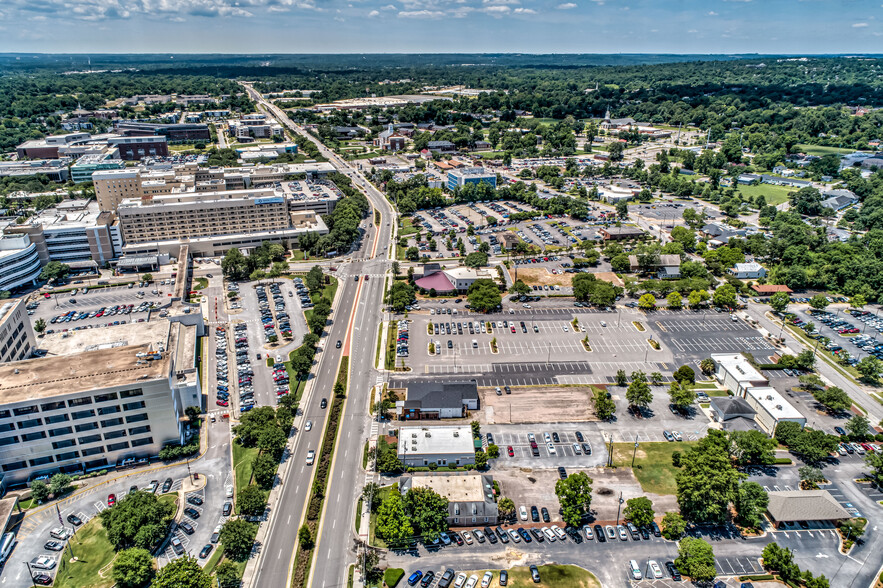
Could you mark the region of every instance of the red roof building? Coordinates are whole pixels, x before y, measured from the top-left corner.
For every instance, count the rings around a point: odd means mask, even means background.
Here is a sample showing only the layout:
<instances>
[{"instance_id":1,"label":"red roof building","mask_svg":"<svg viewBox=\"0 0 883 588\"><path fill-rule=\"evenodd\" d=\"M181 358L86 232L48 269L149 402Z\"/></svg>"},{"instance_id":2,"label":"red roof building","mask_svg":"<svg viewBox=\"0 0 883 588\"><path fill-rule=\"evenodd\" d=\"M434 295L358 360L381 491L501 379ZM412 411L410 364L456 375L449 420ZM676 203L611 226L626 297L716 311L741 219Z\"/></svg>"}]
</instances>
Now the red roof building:
<instances>
[{"instance_id":1,"label":"red roof building","mask_svg":"<svg viewBox=\"0 0 883 588\"><path fill-rule=\"evenodd\" d=\"M780 292L790 293L793 291L785 285L773 285L767 284L761 285L755 284L752 285L752 289L759 294L764 295L772 294Z\"/></svg>"}]
</instances>

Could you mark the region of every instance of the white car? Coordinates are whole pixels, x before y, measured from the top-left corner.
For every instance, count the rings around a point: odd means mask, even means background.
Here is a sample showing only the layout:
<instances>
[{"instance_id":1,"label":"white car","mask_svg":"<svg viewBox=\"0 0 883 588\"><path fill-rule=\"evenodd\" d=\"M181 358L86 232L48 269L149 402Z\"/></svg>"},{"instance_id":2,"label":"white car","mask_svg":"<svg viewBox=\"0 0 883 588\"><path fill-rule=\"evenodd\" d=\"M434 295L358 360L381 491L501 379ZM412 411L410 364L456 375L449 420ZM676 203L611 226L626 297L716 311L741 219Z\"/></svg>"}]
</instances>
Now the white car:
<instances>
[{"instance_id":1,"label":"white car","mask_svg":"<svg viewBox=\"0 0 883 588\"><path fill-rule=\"evenodd\" d=\"M584 534L587 540L593 540L594 538L594 533L592 527L589 525L584 525L583 528Z\"/></svg>"},{"instance_id":2,"label":"white car","mask_svg":"<svg viewBox=\"0 0 883 588\"><path fill-rule=\"evenodd\" d=\"M305 431L310 431L312 428L312 422L308 420L305 424Z\"/></svg>"},{"instance_id":3,"label":"white car","mask_svg":"<svg viewBox=\"0 0 883 588\"><path fill-rule=\"evenodd\" d=\"M521 542L521 538L519 534L513 529L509 529L507 532L514 543L519 543Z\"/></svg>"},{"instance_id":4,"label":"white car","mask_svg":"<svg viewBox=\"0 0 883 588\"><path fill-rule=\"evenodd\" d=\"M520 517L522 521L527 521L528 519L528 513L526 507L522 505L519 510Z\"/></svg>"},{"instance_id":5,"label":"white car","mask_svg":"<svg viewBox=\"0 0 883 588\"><path fill-rule=\"evenodd\" d=\"M544 433L544 440L546 443L550 443L551 441L551 437L549 433Z\"/></svg>"},{"instance_id":6,"label":"white car","mask_svg":"<svg viewBox=\"0 0 883 588\"><path fill-rule=\"evenodd\" d=\"M473 539L471 534L467 531L463 531L461 534L464 540L468 545L472 545L473 543Z\"/></svg>"},{"instance_id":7,"label":"white car","mask_svg":"<svg viewBox=\"0 0 883 588\"><path fill-rule=\"evenodd\" d=\"M564 531L559 527L556 525L551 525L550 529L554 532L558 539L563 541L566 539L566 535Z\"/></svg>"},{"instance_id":8,"label":"white car","mask_svg":"<svg viewBox=\"0 0 883 588\"><path fill-rule=\"evenodd\" d=\"M440 534L440 538L443 544L446 545L451 545L452 540L448 534L444 532L443 532L441 533Z\"/></svg>"},{"instance_id":9,"label":"white car","mask_svg":"<svg viewBox=\"0 0 883 588\"><path fill-rule=\"evenodd\" d=\"M227 485L225 489L225 494L227 498L232 498L234 494L234 489L233 485Z\"/></svg>"},{"instance_id":10,"label":"white car","mask_svg":"<svg viewBox=\"0 0 883 588\"><path fill-rule=\"evenodd\" d=\"M56 565L56 560L51 557L47 555L42 555L35 558L30 562L30 566L33 568L45 570L49 570L53 569Z\"/></svg>"},{"instance_id":11,"label":"white car","mask_svg":"<svg viewBox=\"0 0 883 588\"><path fill-rule=\"evenodd\" d=\"M484 575L481 581L481 587L483 588L487 588L491 585L490 584L493 579L493 574L491 571L487 571Z\"/></svg>"},{"instance_id":12,"label":"white car","mask_svg":"<svg viewBox=\"0 0 883 588\"><path fill-rule=\"evenodd\" d=\"M462 588L466 582L467 578L466 574L461 572L457 576L453 585L454 587L455 588Z\"/></svg>"},{"instance_id":13,"label":"white car","mask_svg":"<svg viewBox=\"0 0 883 588\"><path fill-rule=\"evenodd\" d=\"M683 438L680 432L676 431L672 431L672 434L676 441L683 441Z\"/></svg>"},{"instance_id":14,"label":"white car","mask_svg":"<svg viewBox=\"0 0 883 588\"><path fill-rule=\"evenodd\" d=\"M306 460L306 464L309 465L313 465L315 457L315 451L313 450L309 450L307 454Z\"/></svg>"},{"instance_id":15,"label":"white car","mask_svg":"<svg viewBox=\"0 0 883 588\"><path fill-rule=\"evenodd\" d=\"M655 579L659 579L663 578L663 573L661 568L655 560L649 560L648 565L651 573Z\"/></svg>"},{"instance_id":16,"label":"white car","mask_svg":"<svg viewBox=\"0 0 883 588\"><path fill-rule=\"evenodd\" d=\"M563 331L565 332L569 332L569 327L566 325L563 326Z\"/></svg>"},{"instance_id":17,"label":"white car","mask_svg":"<svg viewBox=\"0 0 883 588\"><path fill-rule=\"evenodd\" d=\"M553 444L552 443L548 443L547 446L549 453L553 455L556 454L556 450Z\"/></svg>"},{"instance_id":18,"label":"white car","mask_svg":"<svg viewBox=\"0 0 883 588\"><path fill-rule=\"evenodd\" d=\"M556 539L555 533L552 531L547 527L542 527L541 531L546 538L549 542L554 542Z\"/></svg>"},{"instance_id":19,"label":"white car","mask_svg":"<svg viewBox=\"0 0 883 588\"><path fill-rule=\"evenodd\" d=\"M475 587L479 581L479 579L477 575L471 575L468 580L465 586L465 588L475 588Z\"/></svg>"}]
</instances>

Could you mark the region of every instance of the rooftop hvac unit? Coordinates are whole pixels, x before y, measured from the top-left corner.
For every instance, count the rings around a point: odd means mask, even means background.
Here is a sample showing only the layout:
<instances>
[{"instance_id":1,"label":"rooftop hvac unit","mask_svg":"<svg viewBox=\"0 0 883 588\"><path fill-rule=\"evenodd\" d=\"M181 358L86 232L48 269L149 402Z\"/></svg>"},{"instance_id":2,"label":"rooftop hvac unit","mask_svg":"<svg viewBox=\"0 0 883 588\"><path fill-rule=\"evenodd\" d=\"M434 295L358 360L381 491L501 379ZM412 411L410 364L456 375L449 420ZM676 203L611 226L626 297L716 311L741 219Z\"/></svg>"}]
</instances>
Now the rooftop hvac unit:
<instances>
[{"instance_id":1,"label":"rooftop hvac unit","mask_svg":"<svg viewBox=\"0 0 883 588\"><path fill-rule=\"evenodd\" d=\"M431 437L431 433L428 431L426 431L425 436L427 438Z\"/></svg>"},{"instance_id":2,"label":"rooftop hvac unit","mask_svg":"<svg viewBox=\"0 0 883 588\"><path fill-rule=\"evenodd\" d=\"M767 400L771 401L773 400L773 396L771 395L767 395Z\"/></svg>"},{"instance_id":3,"label":"rooftop hvac unit","mask_svg":"<svg viewBox=\"0 0 883 588\"><path fill-rule=\"evenodd\" d=\"M453 434L454 437L459 437L459 433L458 431L454 431Z\"/></svg>"},{"instance_id":4,"label":"rooftop hvac unit","mask_svg":"<svg viewBox=\"0 0 883 588\"><path fill-rule=\"evenodd\" d=\"M417 433L415 432L416 433L412 433L412 438L416 439L417 437Z\"/></svg>"},{"instance_id":5,"label":"rooftop hvac unit","mask_svg":"<svg viewBox=\"0 0 883 588\"><path fill-rule=\"evenodd\" d=\"M781 405L776 405L777 410L783 410L783 406Z\"/></svg>"}]
</instances>

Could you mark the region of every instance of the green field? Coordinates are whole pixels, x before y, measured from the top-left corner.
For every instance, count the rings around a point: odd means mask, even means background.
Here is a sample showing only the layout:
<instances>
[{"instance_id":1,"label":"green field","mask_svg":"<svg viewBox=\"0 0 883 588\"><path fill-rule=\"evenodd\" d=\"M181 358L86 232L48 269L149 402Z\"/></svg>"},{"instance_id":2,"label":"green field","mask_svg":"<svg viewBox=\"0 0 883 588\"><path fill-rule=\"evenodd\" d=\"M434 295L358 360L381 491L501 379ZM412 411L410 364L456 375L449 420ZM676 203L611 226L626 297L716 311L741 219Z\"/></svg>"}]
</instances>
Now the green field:
<instances>
[{"instance_id":1,"label":"green field","mask_svg":"<svg viewBox=\"0 0 883 588\"><path fill-rule=\"evenodd\" d=\"M233 453L235 489L237 494L248 485L251 478L252 470L251 466L259 453L258 448L248 448L244 447L238 442L234 440L233 447Z\"/></svg>"},{"instance_id":2,"label":"green field","mask_svg":"<svg viewBox=\"0 0 883 588\"><path fill-rule=\"evenodd\" d=\"M59 554L59 570L53 586L63 588L81 588L87 586L91 588L109 588L115 584L110 574L110 564L114 556L114 551L99 517L95 517L76 533L75 538L71 539L70 548ZM71 551L78 558L77 562L70 563Z\"/></svg>"},{"instance_id":3,"label":"green field","mask_svg":"<svg viewBox=\"0 0 883 588\"><path fill-rule=\"evenodd\" d=\"M639 444L635 464L634 473L644 491L649 493L674 495L676 491L675 474L678 470L672 466L671 457L672 453L676 451L684 452L689 448L694 446L697 442L647 442L641 443L639 438ZM618 467L630 467L634 448L634 443L614 443L613 466Z\"/></svg>"},{"instance_id":4,"label":"green field","mask_svg":"<svg viewBox=\"0 0 883 588\"><path fill-rule=\"evenodd\" d=\"M473 154L485 159L491 159L489 160L497 159L501 159L505 152L503 151L488 151L484 152L476 152Z\"/></svg>"},{"instance_id":5,"label":"green field","mask_svg":"<svg viewBox=\"0 0 883 588\"><path fill-rule=\"evenodd\" d=\"M399 237L407 236L418 232L418 228L414 227L412 223L412 218L402 218L401 227L398 232Z\"/></svg>"},{"instance_id":6,"label":"green field","mask_svg":"<svg viewBox=\"0 0 883 588\"><path fill-rule=\"evenodd\" d=\"M789 193L797 190L792 187L771 185L767 184L760 184L758 185L739 185L736 189L745 196L754 199L759 195L763 195L768 205L777 205L787 201Z\"/></svg>"},{"instance_id":7,"label":"green field","mask_svg":"<svg viewBox=\"0 0 883 588\"><path fill-rule=\"evenodd\" d=\"M852 153L856 150L852 149L826 146L822 146L803 144L796 144L793 149L794 152L800 151L805 153L808 155L812 155L821 156L829 154L840 154L840 155Z\"/></svg>"}]
</instances>

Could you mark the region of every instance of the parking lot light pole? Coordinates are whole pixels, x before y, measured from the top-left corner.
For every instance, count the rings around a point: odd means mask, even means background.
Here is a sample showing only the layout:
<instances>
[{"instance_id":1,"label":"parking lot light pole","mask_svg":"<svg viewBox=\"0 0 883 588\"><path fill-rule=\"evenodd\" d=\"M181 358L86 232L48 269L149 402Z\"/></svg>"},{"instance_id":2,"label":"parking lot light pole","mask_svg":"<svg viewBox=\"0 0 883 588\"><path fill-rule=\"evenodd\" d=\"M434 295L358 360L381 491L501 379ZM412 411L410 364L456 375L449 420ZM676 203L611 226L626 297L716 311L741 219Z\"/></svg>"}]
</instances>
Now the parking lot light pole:
<instances>
[{"instance_id":1,"label":"parking lot light pole","mask_svg":"<svg viewBox=\"0 0 883 588\"><path fill-rule=\"evenodd\" d=\"M32 587L36 588L36 583L31 570L30 564L29 562L25 560L24 562L27 567L29 576L32 581Z\"/></svg>"},{"instance_id":2,"label":"parking lot light pole","mask_svg":"<svg viewBox=\"0 0 883 588\"><path fill-rule=\"evenodd\" d=\"M622 495L622 491L621 491L618 503L618 508L616 522L617 527L619 525L619 521L621 509L621 507L624 501Z\"/></svg>"},{"instance_id":3,"label":"parking lot light pole","mask_svg":"<svg viewBox=\"0 0 883 588\"><path fill-rule=\"evenodd\" d=\"M636 453L638 446L638 435L636 434L634 447L632 463L631 462L631 467L633 470L636 457Z\"/></svg>"}]
</instances>

